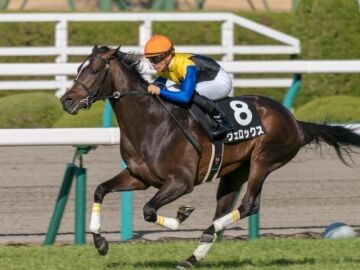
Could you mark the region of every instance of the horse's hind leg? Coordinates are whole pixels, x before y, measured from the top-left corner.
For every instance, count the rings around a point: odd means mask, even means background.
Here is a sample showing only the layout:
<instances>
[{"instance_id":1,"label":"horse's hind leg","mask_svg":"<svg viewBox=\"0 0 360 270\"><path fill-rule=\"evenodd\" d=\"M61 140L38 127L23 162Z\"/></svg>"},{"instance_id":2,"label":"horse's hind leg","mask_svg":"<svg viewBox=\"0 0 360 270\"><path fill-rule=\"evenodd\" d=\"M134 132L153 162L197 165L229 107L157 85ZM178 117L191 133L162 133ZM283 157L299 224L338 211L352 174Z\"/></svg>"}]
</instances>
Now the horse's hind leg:
<instances>
[{"instance_id":1,"label":"horse's hind leg","mask_svg":"<svg viewBox=\"0 0 360 270\"><path fill-rule=\"evenodd\" d=\"M213 220L217 220L225 214L230 212L235 206L235 204L242 186L247 181L249 172L249 164L247 161L244 165L232 173L227 175L220 179L220 180L217 192L217 205L215 215ZM216 235L213 224L205 230L201 236L199 245L192 255L185 261L178 264L177 268L187 268L191 267L206 256L212 245L216 239ZM220 231L216 233L220 233Z\"/></svg>"},{"instance_id":2,"label":"horse's hind leg","mask_svg":"<svg viewBox=\"0 0 360 270\"><path fill-rule=\"evenodd\" d=\"M248 180L247 190L240 206L240 207L234 210L229 213L215 219L211 226L205 230L201 237L199 245L191 257L179 266L184 268L187 267L191 267L192 265L205 257L210 249L216 237L216 233L220 232L226 228L229 225L235 222L259 211L260 203L260 197L261 191L264 181L269 173L275 170L285 164L295 155L296 151L289 149L289 153L281 153L278 151L276 157L275 152L264 151L260 152L253 156L250 163L250 170ZM226 207L223 208L225 211ZM218 214L220 215L220 210Z\"/></svg>"},{"instance_id":3,"label":"horse's hind leg","mask_svg":"<svg viewBox=\"0 0 360 270\"><path fill-rule=\"evenodd\" d=\"M128 170L126 169L119 174L113 178L99 185L96 189L94 195L94 201L90 221L89 229L93 234L95 247L96 247L100 255L107 255L108 245L106 239L100 235L101 221L100 223L101 206L105 195L111 192L123 191L138 190L142 190L148 187L141 181L131 176Z\"/></svg>"}]
</instances>

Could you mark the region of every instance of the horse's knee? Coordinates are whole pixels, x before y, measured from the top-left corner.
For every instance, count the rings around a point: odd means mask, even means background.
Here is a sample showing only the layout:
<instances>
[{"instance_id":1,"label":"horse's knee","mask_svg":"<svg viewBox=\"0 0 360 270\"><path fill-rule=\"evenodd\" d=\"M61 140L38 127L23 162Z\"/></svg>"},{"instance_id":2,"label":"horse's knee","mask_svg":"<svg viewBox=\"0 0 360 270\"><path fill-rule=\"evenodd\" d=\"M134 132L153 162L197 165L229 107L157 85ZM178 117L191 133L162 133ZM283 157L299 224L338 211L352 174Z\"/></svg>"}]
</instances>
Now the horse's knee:
<instances>
[{"instance_id":1,"label":"horse's knee","mask_svg":"<svg viewBox=\"0 0 360 270\"><path fill-rule=\"evenodd\" d=\"M157 212L155 208L147 204L146 204L143 209L143 211L144 219L149 222L156 222L157 218L157 216L156 212Z\"/></svg>"}]
</instances>

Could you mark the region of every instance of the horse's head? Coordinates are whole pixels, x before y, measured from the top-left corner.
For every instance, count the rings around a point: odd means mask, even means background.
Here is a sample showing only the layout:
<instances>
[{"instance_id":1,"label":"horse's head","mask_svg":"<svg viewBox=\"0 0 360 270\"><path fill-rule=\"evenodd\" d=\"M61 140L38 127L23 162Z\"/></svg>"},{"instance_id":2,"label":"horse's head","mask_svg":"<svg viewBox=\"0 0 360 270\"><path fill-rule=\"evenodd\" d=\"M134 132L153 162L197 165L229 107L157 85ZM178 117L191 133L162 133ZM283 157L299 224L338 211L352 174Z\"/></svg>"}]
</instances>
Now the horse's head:
<instances>
[{"instance_id":1,"label":"horse's head","mask_svg":"<svg viewBox=\"0 0 360 270\"><path fill-rule=\"evenodd\" d=\"M62 96L60 100L65 111L71 114L77 114L80 109L90 108L91 104L97 100L105 98L110 95L111 87L108 86L111 82L111 79L109 75L110 62L113 57L118 51L119 48L115 49L111 49L104 47L107 49L99 48L96 44L93 48L92 52L79 67L77 72L77 76L71 88Z\"/></svg>"}]
</instances>

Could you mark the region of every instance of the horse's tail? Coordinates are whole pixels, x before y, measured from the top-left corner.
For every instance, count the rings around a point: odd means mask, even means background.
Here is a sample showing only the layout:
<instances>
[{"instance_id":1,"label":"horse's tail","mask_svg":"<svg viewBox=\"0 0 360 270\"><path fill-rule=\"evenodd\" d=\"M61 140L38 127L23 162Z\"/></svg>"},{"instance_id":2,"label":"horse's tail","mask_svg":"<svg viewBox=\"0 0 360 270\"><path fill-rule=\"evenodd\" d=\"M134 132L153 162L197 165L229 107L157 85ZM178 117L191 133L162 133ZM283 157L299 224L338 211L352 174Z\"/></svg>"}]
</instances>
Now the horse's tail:
<instances>
[{"instance_id":1,"label":"horse's tail","mask_svg":"<svg viewBox=\"0 0 360 270\"><path fill-rule=\"evenodd\" d=\"M350 147L360 147L360 136L351 129L341 126L334 126L326 124L319 124L311 123L307 122L297 121L300 128L303 134L302 142L301 146L304 146L310 143L314 143L320 145L321 142L324 142L334 148L340 160L346 165L350 165L346 158L347 157L352 161L350 154L354 151Z\"/></svg>"}]
</instances>

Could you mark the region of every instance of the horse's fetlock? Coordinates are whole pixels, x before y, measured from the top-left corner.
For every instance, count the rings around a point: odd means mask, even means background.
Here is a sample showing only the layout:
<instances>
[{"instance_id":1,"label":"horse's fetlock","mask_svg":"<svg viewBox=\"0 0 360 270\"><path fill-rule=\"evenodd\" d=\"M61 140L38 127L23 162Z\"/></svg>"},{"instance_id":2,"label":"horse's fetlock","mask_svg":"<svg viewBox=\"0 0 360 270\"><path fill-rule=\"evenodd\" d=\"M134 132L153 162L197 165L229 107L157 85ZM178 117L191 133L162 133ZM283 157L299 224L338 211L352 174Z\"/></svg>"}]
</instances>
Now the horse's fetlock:
<instances>
[{"instance_id":1,"label":"horse's fetlock","mask_svg":"<svg viewBox=\"0 0 360 270\"><path fill-rule=\"evenodd\" d=\"M203 234L212 235L214 235L216 231L215 232L215 227L216 226L212 225L206 229Z\"/></svg>"},{"instance_id":2,"label":"horse's fetlock","mask_svg":"<svg viewBox=\"0 0 360 270\"><path fill-rule=\"evenodd\" d=\"M201 236L200 241L202 243L209 243L213 242L216 238L215 228L214 225L212 225L207 229L205 230Z\"/></svg>"},{"instance_id":3,"label":"horse's fetlock","mask_svg":"<svg viewBox=\"0 0 360 270\"><path fill-rule=\"evenodd\" d=\"M143 209L143 211L144 219L148 222L156 222L157 220L156 208L155 210L154 208L147 205L145 205Z\"/></svg>"},{"instance_id":4,"label":"horse's fetlock","mask_svg":"<svg viewBox=\"0 0 360 270\"><path fill-rule=\"evenodd\" d=\"M241 220L242 219L247 217L251 214L250 213L251 208L247 207L240 206L238 209L238 210L240 213Z\"/></svg>"},{"instance_id":5,"label":"horse's fetlock","mask_svg":"<svg viewBox=\"0 0 360 270\"><path fill-rule=\"evenodd\" d=\"M211 234L213 235L203 233L200 238L200 243L212 243L215 239L215 234Z\"/></svg>"},{"instance_id":6,"label":"horse's fetlock","mask_svg":"<svg viewBox=\"0 0 360 270\"><path fill-rule=\"evenodd\" d=\"M98 185L94 193L94 201L97 203L102 203L103 199L105 195L105 192L103 187L100 183L100 185Z\"/></svg>"},{"instance_id":7,"label":"horse's fetlock","mask_svg":"<svg viewBox=\"0 0 360 270\"><path fill-rule=\"evenodd\" d=\"M179 221L179 223L181 223L185 221L195 209L194 207L187 205L186 206L182 206L178 209L177 213L177 217L176 217Z\"/></svg>"}]
</instances>

